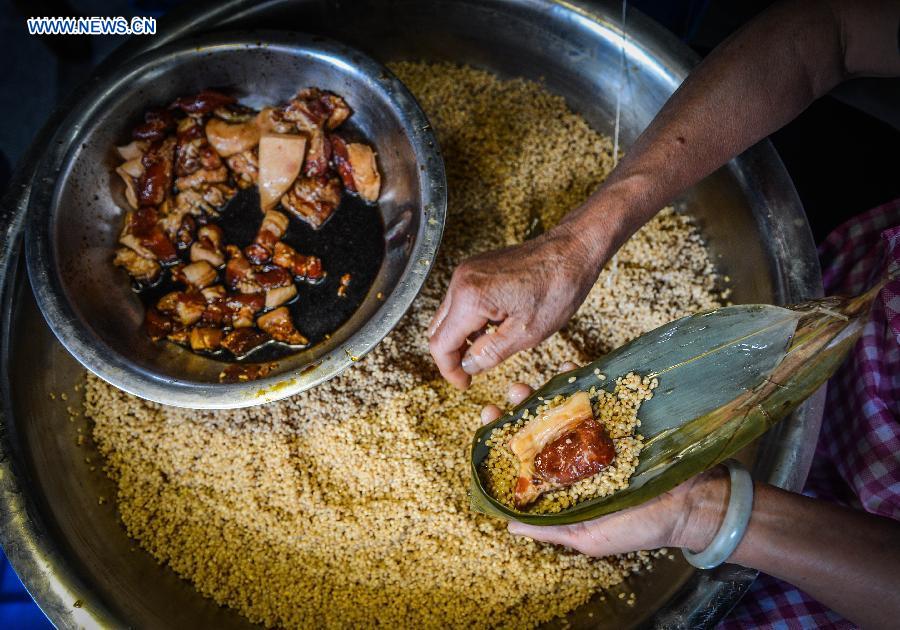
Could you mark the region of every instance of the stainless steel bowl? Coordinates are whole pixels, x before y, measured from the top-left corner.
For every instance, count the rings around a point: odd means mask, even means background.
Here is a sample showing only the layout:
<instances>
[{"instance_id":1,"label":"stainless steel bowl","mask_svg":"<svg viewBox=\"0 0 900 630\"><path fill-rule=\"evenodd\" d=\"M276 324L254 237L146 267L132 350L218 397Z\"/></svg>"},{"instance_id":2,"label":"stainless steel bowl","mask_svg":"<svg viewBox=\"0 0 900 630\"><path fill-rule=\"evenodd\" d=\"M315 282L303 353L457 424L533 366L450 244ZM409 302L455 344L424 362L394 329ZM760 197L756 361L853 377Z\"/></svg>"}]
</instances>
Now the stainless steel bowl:
<instances>
[{"instance_id":1,"label":"stainless steel bowl","mask_svg":"<svg viewBox=\"0 0 900 630\"><path fill-rule=\"evenodd\" d=\"M354 49L318 36L261 32L250 35L216 35L155 51L126 64L84 97L60 126L59 142L44 162L30 204L26 244L28 270L40 309L59 340L83 365L112 384L138 396L166 404L197 408L227 408L254 405L296 394L338 374L377 344L396 324L420 290L440 242L446 209L445 177L441 157L427 119L405 87L385 67ZM148 106L166 103L209 86L234 86L244 104L257 107L288 100L300 87L315 86L341 94L355 111L349 123L375 145L384 178L378 207L385 230L383 263L369 291L356 312L325 340L303 351L278 359L270 375L259 380L221 383L219 376L227 364L222 360L196 354L171 343L153 343L142 330L143 306L131 289L126 275L110 264L126 205L115 170L115 149Z\"/></svg>"},{"instance_id":2,"label":"stainless steel bowl","mask_svg":"<svg viewBox=\"0 0 900 630\"><path fill-rule=\"evenodd\" d=\"M97 496L112 496L114 485L84 462L85 451L74 446L66 405L80 405L72 390L84 371L59 344L40 317L20 264L18 242L30 192L43 186L33 171L49 149L52 158L55 138L70 132L59 125L67 110L82 98L76 95L40 134L0 209L0 295L3 307L0 335L0 391L4 397L0 425L0 535L5 552L39 604L58 627L247 628L251 625L230 610L216 606L141 550L124 533L112 504L97 505ZM131 56L192 33L260 27L304 30L337 37L384 61L395 59L450 60L482 67L507 76L542 78L601 131L611 132L618 81L621 3L584 0L362 0L336 3L329 0L217 0L195 4L159 23L159 36L128 42L81 92L91 91ZM769 142L761 142L687 193L681 201L699 221L722 272L734 278L735 301L791 303L821 294L821 281L812 237L794 188ZM753 580L755 572L728 564L712 571L696 571L679 560L659 562L652 573L629 580L624 588L637 594L637 606L620 605L614 594L602 603L595 598L569 615L568 622L575 628L710 628L732 607ZM625 149L694 65L696 58L679 40L633 10L628 10L628 84L622 94ZM751 454L755 478L793 490L802 488L813 453L823 405L819 396L770 431ZM46 392L69 391L69 402L51 401Z\"/></svg>"}]
</instances>

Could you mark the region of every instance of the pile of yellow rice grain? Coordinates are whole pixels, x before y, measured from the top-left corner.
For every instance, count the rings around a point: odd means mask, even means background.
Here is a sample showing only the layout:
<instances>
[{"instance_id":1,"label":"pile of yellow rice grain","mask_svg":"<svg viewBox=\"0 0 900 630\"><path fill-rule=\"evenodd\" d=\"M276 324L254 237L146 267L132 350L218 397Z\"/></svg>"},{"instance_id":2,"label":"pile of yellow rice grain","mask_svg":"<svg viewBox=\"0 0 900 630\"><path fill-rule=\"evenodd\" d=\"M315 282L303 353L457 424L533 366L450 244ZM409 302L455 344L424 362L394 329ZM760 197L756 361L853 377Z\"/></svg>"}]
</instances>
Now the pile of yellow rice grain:
<instances>
[{"instance_id":1,"label":"pile of yellow rice grain","mask_svg":"<svg viewBox=\"0 0 900 630\"><path fill-rule=\"evenodd\" d=\"M448 170L449 206L444 242L423 291L396 329L372 352L340 376L305 393L267 406L231 411L191 411L146 403L88 375L85 408L108 475L117 483L116 505L125 528L141 547L208 597L268 627L531 627L568 612L650 564L650 553L595 559L509 535L505 523L471 512L468 502L468 448L483 404L502 401L509 381L544 382L566 360L585 361L675 317L718 306L723 298L700 234L689 218L666 208L619 252L617 273L603 272L587 301L563 331L480 378L463 394L441 380L428 353L425 329L447 287L453 268L468 255L521 241L535 212L548 227L584 200L612 168L611 142L540 85L458 66L404 63L392 67L418 98L437 132Z\"/></svg>"}]
</instances>

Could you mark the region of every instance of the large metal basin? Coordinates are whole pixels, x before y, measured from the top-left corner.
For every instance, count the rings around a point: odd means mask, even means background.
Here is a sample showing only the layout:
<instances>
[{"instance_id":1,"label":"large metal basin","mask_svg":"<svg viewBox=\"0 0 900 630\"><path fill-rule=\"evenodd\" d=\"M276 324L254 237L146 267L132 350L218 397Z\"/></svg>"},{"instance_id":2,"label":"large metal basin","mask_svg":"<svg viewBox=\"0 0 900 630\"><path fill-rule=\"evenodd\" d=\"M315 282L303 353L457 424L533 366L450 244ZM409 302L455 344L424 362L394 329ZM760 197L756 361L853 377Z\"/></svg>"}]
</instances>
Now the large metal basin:
<instances>
[{"instance_id":1,"label":"large metal basin","mask_svg":"<svg viewBox=\"0 0 900 630\"><path fill-rule=\"evenodd\" d=\"M79 405L72 389L82 371L55 340L36 310L17 253L22 218L34 172L48 135L43 134L16 177L3 205L3 293L2 368L3 414L0 438L0 531L4 548L21 577L51 619L60 626L235 628L248 625L234 613L213 605L139 549L125 536L112 505L97 505L97 495L112 496L113 486L84 462L85 451L75 447L64 404L49 399L48 391L69 391L68 405ZM504 75L541 78L600 130L611 131L618 80L621 5L529 0L374 0L337 3L283 0L264 2L235 1L196 6L160 25L161 37L129 43L109 64L191 32L254 26L322 33L360 48L382 62L400 58L452 60L484 67ZM688 211L698 217L721 271L733 278L735 301L789 303L818 295L822 287L811 234L791 183L771 146L764 141L687 193L682 200ZM570 616L575 627L708 627L728 611L754 578L755 572L727 565L711 572L694 571L683 563L665 561L650 575L633 580L627 587L637 593L637 607L590 603ZM688 72L695 58L681 43L632 10L628 15L628 81L622 92L623 143L627 147ZM821 416L821 397L816 397L770 433L753 451L755 477L791 489L799 489L806 477Z\"/></svg>"}]
</instances>

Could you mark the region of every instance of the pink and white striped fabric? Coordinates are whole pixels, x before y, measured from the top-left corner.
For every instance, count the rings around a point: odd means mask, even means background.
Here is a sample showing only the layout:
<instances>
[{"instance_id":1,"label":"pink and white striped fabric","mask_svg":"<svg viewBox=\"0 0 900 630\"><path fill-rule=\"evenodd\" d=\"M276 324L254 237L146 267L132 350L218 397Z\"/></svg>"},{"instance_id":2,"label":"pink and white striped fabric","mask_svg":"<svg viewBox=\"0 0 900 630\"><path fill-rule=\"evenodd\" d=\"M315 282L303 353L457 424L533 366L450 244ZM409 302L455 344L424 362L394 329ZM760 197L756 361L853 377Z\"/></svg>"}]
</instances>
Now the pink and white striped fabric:
<instances>
[{"instance_id":1,"label":"pink and white striped fabric","mask_svg":"<svg viewBox=\"0 0 900 630\"><path fill-rule=\"evenodd\" d=\"M851 355L829 383L825 413L815 456L804 494L900 521L900 281L899 277L888 283L875 300L871 317ZM853 218L831 233L818 249L826 295L858 295L871 287L889 271L900 271L900 203L899 199ZM854 628L853 624L791 585L762 573L743 599L720 625L721 629L744 628L804 629L809 628Z\"/></svg>"}]
</instances>

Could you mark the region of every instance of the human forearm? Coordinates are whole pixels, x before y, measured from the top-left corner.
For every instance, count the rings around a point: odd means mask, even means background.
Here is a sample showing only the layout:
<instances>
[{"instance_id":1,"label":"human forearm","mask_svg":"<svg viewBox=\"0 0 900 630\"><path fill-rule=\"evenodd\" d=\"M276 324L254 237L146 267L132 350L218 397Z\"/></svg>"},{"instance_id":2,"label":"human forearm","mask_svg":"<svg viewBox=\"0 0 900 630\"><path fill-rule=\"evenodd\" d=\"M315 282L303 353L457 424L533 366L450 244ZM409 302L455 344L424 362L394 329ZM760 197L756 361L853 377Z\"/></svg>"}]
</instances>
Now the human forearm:
<instances>
[{"instance_id":1,"label":"human forearm","mask_svg":"<svg viewBox=\"0 0 900 630\"><path fill-rule=\"evenodd\" d=\"M589 200L553 229L521 245L472 257L458 266L428 331L430 351L443 376L459 388L468 387L470 376L491 368L519 350L534 346L564 325L588 294L605 262L644 222L686 188L793 117L811 101L848 75L900 73L896 36L900 4L889 0L835 0L827 5L820 2L794 2L767 13L720 47L692 74L645 131L605 183ZM498 326L491 335L478 335L490 322Z\"/></svg>"},{"instance_id":2,"label":"human forearm","mask_svg":"<svg viewBox=\"0 0 900 630\"><path fill-rule=\"evenodd\" d=\"M794 494L763 484L756 484L753 511L746 534L729 561L763 571L789 582L854 622L868 628L893 627L900 616L900 598L897 594L900 583L900 523ZM727 476L718 472L692 487L686 519L676 528L672 544L698 551L708 544L720 525L728 494Z\"/></svg>"},{"instance_id":3,"label":"human forearm","mask_svg":"<svg viewBox=\"0 0 900 630\"><path fill-rule=\"evenodd\" d=\"M628 152L606 183L580 208L567 218L567 228L600 252L599 264L640 226L677 195L756 142L783 126L811 103L846 78L861 74L880 75L900 73L900 56L897 52L897 25L900 18L900 4L883 1L865 0L854 2L787 2L767 11L716 49L686 80Z\"/></svg>"}]
</instances>

